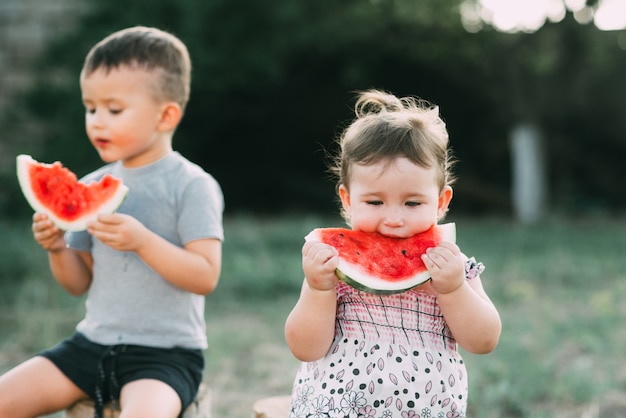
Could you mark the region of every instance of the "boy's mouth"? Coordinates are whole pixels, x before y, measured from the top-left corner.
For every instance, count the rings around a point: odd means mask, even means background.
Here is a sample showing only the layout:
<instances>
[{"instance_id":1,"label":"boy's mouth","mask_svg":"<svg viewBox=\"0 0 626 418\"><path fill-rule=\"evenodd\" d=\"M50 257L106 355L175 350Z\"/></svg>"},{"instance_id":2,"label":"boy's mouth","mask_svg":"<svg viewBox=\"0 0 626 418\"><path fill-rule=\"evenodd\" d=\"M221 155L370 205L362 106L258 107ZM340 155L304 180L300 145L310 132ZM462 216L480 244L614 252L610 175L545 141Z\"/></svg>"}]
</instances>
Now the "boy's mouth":
<instances>
[{"instance_id":1,"label":"boy's mouth","mask_svg":"<svg viewBox=\"0 0 626 418\"><path fill-rule=\"evenodd\" d=\"M110 144L110 140L102 138L96 138L94 141L96 147L105 147L109 145Z\"/></svg>"}]
</instances>

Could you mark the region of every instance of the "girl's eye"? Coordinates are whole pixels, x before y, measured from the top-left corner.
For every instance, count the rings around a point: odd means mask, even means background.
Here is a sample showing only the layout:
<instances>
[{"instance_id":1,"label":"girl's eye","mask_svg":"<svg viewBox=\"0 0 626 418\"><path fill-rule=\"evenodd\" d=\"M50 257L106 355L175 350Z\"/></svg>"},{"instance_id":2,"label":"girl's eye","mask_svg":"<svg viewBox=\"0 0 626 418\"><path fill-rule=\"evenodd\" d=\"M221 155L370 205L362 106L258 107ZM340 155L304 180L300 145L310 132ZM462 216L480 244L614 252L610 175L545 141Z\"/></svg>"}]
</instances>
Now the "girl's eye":
<instances>
[{"instance_id":1,"label":"girl's eye","mask_svg":"<svg viewBox=\"0 0 626 418\"><path fill-rule=\"evenodd\" d=\"M109 109L109 112L114 115L120 114L122 111L122 109Z\"/></svg>"},{"instance_id":2,"label":"girl's eye","mask_svg":"<svg viewBox=\"0 0 626 418\"><path fill-rule=\"evenodd\" d=\"M383 202L379 200L373 200L365 202L369 205L378 206L383 204Z\"/></svg>"},{"instance_id":3,"label":"girl's eye","mask_svg":"<svg viewBox=\"0 0 626 418\"><path fill-rule=\"evenodd\" d=\"M95 109L93 108L85 108L86 112L86 113L90 114L94 114L95 113Z\"/></svg>"},{"instance_id":4,"label":"girl's eye","mask_svg":"<svg viewBox=\"0 0 626 418\"><path fill-rule=\"evenodd\" d=\"M411 207L416 207L422 204L420 202L412 201L408 201L410 202L406 202L406 206Z\"/></svg>"}]
</instances>

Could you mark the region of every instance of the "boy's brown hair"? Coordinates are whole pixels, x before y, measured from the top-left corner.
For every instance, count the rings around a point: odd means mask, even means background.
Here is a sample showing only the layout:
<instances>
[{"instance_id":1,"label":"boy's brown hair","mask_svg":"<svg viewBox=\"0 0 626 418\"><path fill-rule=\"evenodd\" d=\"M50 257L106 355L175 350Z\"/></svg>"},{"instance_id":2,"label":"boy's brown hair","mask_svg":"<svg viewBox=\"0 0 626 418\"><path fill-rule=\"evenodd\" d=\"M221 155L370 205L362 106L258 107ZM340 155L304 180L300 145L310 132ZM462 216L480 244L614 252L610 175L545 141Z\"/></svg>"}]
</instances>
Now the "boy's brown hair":
<instances>
[{"instance_id":1,"label":"boy's brown hair","mask_svg":"<svg viewBox=\"0 0 626 418\"><path fill-rule=\"evenodd\" d=\"M155 90L158 98L178 103L183 112L189 100L191 77L191 61L187 48L179 38L167 32L154 28L141 26L137 26L115 32L100 41L91 49L86 57L82 71L82 76L88 76L99 69L103 69L107 72L120 67L140 68L149 72L156 71L160 72L159 80Z\"/></svg>"}]
</instances>

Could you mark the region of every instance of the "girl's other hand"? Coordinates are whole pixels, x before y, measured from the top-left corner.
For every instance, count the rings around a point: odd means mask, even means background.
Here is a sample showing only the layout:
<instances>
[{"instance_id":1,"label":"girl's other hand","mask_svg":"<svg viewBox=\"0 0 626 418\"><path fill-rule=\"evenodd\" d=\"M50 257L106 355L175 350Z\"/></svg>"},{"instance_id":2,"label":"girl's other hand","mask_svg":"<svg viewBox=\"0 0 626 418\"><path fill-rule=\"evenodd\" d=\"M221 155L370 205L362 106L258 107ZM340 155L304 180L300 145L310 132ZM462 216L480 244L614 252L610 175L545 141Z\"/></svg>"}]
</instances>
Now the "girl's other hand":
<instances>
[{"instance_id":1,"label":"girl's other hand","mask_svg":"<svg viewBox=\"0 0 626 418\"><path fill-rule=\"evenodd\" d=\"M308 284L311 289L323 291L334 289L338 282L338 278L335 272L338 265L339 259L337 250L331 246L318 241L308 241L303 245L302 252L302 266Z\"/></svg>"},{"instance_id":2,"label":"girl's other hand","mask_svg":"<svg viewBox=\"0 0 626 418\"><path fill-rule=\"evenodd\" d=\"M431 284L435 291L441 294L451 293L461 287L465 281L464 272L465 257L461 252L458 246L451 242L443 241L436 247L428 249L422 257L424 263L431 275Z\"/></svg>"},{"instance_id":3,"label":"girl's other hand","mask_svg":"<svg viewBox=\"0 0 626 418\"><path fill-rule=\"evenodd\" d=\"M41 213L35 213L33 216L32 230L35 241L43 248L47 251L51 251L51 252L63 250L66 246L64 238L64 231L55 226L55 224L49 218L47 214Z\"/></svg>"}]
</instances>

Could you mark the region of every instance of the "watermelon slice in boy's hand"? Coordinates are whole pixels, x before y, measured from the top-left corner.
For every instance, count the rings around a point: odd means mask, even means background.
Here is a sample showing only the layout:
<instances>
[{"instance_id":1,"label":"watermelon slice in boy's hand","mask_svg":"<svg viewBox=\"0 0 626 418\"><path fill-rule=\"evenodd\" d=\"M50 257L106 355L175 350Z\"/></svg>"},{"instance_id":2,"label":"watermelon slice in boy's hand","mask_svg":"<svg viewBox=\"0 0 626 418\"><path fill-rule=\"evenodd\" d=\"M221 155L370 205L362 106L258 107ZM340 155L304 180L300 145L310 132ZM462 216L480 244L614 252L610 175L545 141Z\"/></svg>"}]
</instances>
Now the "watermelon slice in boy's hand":
<instances>
[{"instance_id":1,"label":"watermelon slice in boy's hand","mask_svg":"<svg viewBox=\"0 0 626 418\"><path fill-rule=\"evenodd\" d=\"M427 281L431 277L420 256L428 249L436 246L443 240L455 242L456 238L456 231L454 222L435 226L428 230L409 238L402 239L387 237L377 233L368 233L341 228L319 228L315 229L305 237L306 241L317 240L335 247L339 253L339 264L337 270L338 277L344 282L359 290L369 293L378 294L391 294L403 292Z\"/></svg>"},{"instance_id":2,"label":"watermelon slice in boy's hand","mask_svg":"<svg viewBox=\"0 0 626 418\"><path fill-rule=\"evenodd\" d=\"M87 229L87 223L95 219L98 214L109 214L114 212L121 204L127 195L128 189L120 180L108 174L98 181L86 184L77 180L77 176L59 162L51 164L40 163L28 155L18 155L17 160L17 175L22 192L33 209L37 212L46 213L53 222L61 229L69 231L78 231Z\"/></svg>"}]
</instances>

